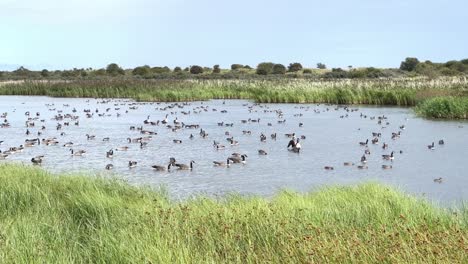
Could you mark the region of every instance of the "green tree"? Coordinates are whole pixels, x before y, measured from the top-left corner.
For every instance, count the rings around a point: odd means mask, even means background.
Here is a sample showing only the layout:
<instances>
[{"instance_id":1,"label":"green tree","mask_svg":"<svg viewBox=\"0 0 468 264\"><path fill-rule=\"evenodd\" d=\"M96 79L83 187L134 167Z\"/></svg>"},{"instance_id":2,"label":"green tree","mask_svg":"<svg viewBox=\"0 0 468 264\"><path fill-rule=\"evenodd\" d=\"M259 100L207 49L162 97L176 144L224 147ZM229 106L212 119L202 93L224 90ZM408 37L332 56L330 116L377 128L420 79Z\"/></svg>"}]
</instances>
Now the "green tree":
<instances>
[{"instance_id":1,"label":"green tree","mask_svg":"<svg viewBox=\"0 0 468 264\"><path fill-rule=\"evenodd\" d=\"M220 66L218 65L214 65L213 68L213 73L217 74L221 72Z\"/></svg>"},{"instance_id":2,"label":"green tree","mask_svg":"<svg viewBox=\"0 0 468 264\"><path fill-rule=\"evenodd\" d=\"M303 74L312 74L312 70L310 69L303 69Z\"/></svg>"},{"instance_id":3,"label":"green tree","mask_svg":"<svg viewBox=\"0 0 468 264\"><path fill-rule=\"evenodd\" d=\"M245 69L249 69L249 70L253 68L248 65L244 65L243 68Z\"/></svg>"},{"instance_id":4,"label":"green tree","mask_svg":"<svg viewBox=\"0 0 468 264\"><path fill-rule=\"evenodd\" d=\"M31 75L31 71L26 68L22 66L20 66L17 70L13 71L14 74L21 77L29 77Z\"/></svg>"},{"instance_id":5,"label":"green tree","mask_svg":"<svg viewBox=\"0 0 468 264\"><path fill-rule=\"evenodd\" d=\"M416 66L419 64L419 60L417 58L411 57L407 57L404 62L403 60L400 65L400 69L406 71L411 71L415 70Z\"/></svg>"},{"instance_id":6,"label":"green tree","mask_svg":"<svg viewBox=\"0 0 468 264\"><path fill-rule=\"evenodd\" d=\"M182 72L182 71L181 67L177 66L176 66L173 71L174 73L178 73Z\"/></svg>"},{"instance_id":7,"label":"green tree","mask_svg":"<svg viewBox=\"0 0 468 264\"><path fill-rule=\"evenodd\" d=\"M156 66L156 67L151 68L151 71L156 74L160 74L169 73L171 71L167 66L163 67Z\"/></svg>"},{"instance_id":8,"label":"green tree","mask_svg":"<svg viewBox=\"0 0 468 264\"><path fill-rule=\"evenodd\" d=\"M317 63L317 68L320 69L326 69L326 65L322 63Z\"/></svg>"},{"instance_id":9,"label":"green tree","mask_svg":"<svg viewBox=\"0 0 468 264\"><path fill-rule=\"evenodd\" d=\"M240 69L244 67L242 64L232 64L231 66L231 70L236 70Z\"/></svg>"},{"instance_id":10,"label":"green tree","mask_svg":"<svg viewBox=\"0 0 468 264\"><path fill-rule=\"evenodd\" d=\"M42 77L46 78L50 76L50 74L48 70L47 69L43 69L40 74L41 74Z\"/></svg>"},{"instance_id":11,"label":"green tree","mask_svg":"<svg viewBox=\"0 0 468 264\"><path fill-rule=\"evenodd\" d=\"M293 63L290 63L288 67L288 71L291 72L296 72L302 70L302 68L303 68L301 64L297 62Z\"/></svg>"},{"instance_id":12,"label":"green tree","mask_svg":"<svg viewBox=\"0 0 468 264\"><path fill-rule=\"evenodd\" d=\"M110 63L106 68L106 73L112 76L123 75L126 73L124 71L118 64L114 63Z\"/></svg>"},{"instance_id":13,"label":"green tree","mask_svg":"<svg viewBox=\"0 0 468 264\"><path fill-rule=\"evenodd\" d=\"M264 75L271 74L273 71L273 67L275 64L271 62L263 62L257 65L256 73L260 75Z\"/></svg>"},{"instance_id":14,"label":"green tree","mask_svg":"<svg viewBox=\"0 0 468 264\"><path fill-rule=\"evenodd\" d=\"M132 74L134 75L145 76L150 74L151 68L147 65L143 65L145 66L140 66L133 69Z\"/></svg>"},{"instance_id":15,"label":"green tree","mask_svg":"<svg viewBox=\"0 0 468 264\"><path fill-rule=\"evenodd\" d=\"M272 69L272 73L275 74L285 74L286 72L286 67L284 65L280 64L275 64Z\"/></svg>"},{"instance_id":16,"label":"green tree","mask_svg":"<svg viewBox=\"0 0 468 264\"><path fill-rule=\"evenodd\" d=\"M193 74L199 74L203 73L204 69L203 71L203 67L196 65L194 65L190 67L190 73Z\"/></svg>"}]
</instances>

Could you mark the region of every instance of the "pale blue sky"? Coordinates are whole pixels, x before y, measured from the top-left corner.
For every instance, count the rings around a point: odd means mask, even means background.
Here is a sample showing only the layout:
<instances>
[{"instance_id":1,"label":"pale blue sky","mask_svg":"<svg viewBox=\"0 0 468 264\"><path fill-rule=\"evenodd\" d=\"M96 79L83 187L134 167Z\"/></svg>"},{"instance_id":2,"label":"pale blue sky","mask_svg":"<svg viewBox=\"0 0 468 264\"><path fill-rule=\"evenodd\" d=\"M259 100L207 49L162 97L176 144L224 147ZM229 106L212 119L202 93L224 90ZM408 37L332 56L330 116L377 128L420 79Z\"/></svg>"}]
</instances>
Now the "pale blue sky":
<instances>
[{"instance_id":1,"label":"pale blue sky","mask_svg":"<svg viewBox=\"0 0 468 264\"><path fill-rule=\"evenodd\" d=\"M255 65L263 61L271 61L284 64L297 61L306 66L313 66L320 61L331 67L362 66L398 67L401 60L408 56L414 56L424 60L441 61L468 58L468 0L445 1L441 0L351 0L321 1L293 0L286 1L268 0L238 0L234 1L190 0L30 0L0 0L0 68L11 68L20 65L38 69L45 67L52 69L91 67L100 68L113 61L126 68L146 64L152 65L185 66L196 64L207 66L218 64L225 68L234 63Z\"/></svg>"}]
</instances>

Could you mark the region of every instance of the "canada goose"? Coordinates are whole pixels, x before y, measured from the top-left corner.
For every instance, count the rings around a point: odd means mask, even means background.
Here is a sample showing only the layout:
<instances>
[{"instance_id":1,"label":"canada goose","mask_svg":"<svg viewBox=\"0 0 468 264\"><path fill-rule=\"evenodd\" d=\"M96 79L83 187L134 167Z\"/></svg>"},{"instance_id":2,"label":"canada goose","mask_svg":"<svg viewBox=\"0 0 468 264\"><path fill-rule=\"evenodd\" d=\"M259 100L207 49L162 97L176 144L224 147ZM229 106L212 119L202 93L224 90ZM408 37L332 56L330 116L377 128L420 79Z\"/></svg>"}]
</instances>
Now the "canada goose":
<instances>
[{"instance_id":1,"label":"canada goose","mask_svg":"<svg viewBox=\"0 0 468 264\"><path fill-rule=\"evenodd\" d=\"M382 165L382 169L392 169L392 165Z\"/></svg>"},{"instance_id":2,"label":"canada goose","mask_svg":"<svg viewBox=\"0 0 468 264\"><path fill-rule=\"evenodd\" d=\"M190 134L189 139L193 139L194 138L193 134Z\"/></svg>"},{"instance_id":3,"label":"canada goose","mask_svg":"<svg viewBox=\"0 0 468 264\"><path fill-rule=\"evenodd\" d=\"M442 177L440 177L433 180L433 181L438 183L442 183L442 179L443 181Z\"/></svg>"},{"instance_id":4,"label":"canada goose","mask_svg":"<svg viewBox=\"0 0 468 264\"><path fill-rule=\"evenodd\" d=\"M81 150L75 151L72 149L70 149L71 155L74 156L83 156L86 152L87 151Z\"/></svg>"},{"instance_id":5,"label":"canada goose","mask_svg":"<svg viewBox=\"0 0 468 264\"><path fill-rule=\"evenodd\" d=\"M166 169L166 167L165 166L155 165L150 166L155 170L158 171L165 171Z\"/></svg>"},{"instance_id":6,"label":"canada goose","mask_svg":"<svg viewBox=\"0 0 468 264\"><path fill-rule=\"evenodd\" d=\"M365 155L364 154L361 158L361 162L364 163L368 162L367 161L367 159Z\"/></svg>"},{"instance_id":7,"label":"canada goose","mask_svg":"<svg viewBox=\"0 0 468 264\"><path fill-rule=\"evenodd\" d=\"M0 153L0 160L2 160L6 159L9 155L9 154L4 153Z\"/></svg>"},{"instance_id":8,"label":"canada goose","mask_svg":"<svg viewBox=\"0 0 468 264\"><path fill-rule=\"evenodd\" d=\"M371 144L377 144L379 140L376 136L375 138L373 138L371 142L373 143Z\"/></svg>"},{"instance_id":9,"label":"canada goose","mask_svg":"<svg viewBox=\"0 0 468 264\"><path fill-rule=\"evenodd\" d=\"M95 137L97 136L93 135L86 134L86 136L88 140L92 140L96 138Z\"/></svg>"},{"instance_id":10,"label":"canada goose","mask_svg":"<svg viewBox=\"0 0 468 264\"><path fill-rule=\"evenodd\" d=\"M324 169L327 170L333 170L335 169L331 166L325 166Z\"/></svg>"},{"instance_id":11,"label":"canada goose","mask_svg":"<svg viewBox=\"0 0 468 264\"><path fill-rule=\"evenodd\" d=\"M114 166L112 165L114 164L107 164L105 167L106 170L112 170Z\"/></svg>"},{"instance_id":12,"label":"canada goose","mask_svg":"<svg viewBox=\"0 0 468 264\"><path fill-rule=\"evenodd\" d=\"M272 134L271 135L271 139L276 140L277 136L277 135L278 134L274 133Z\"/></svg>"},{"instance_id":13,"label":"canada goose","mask_svg":"<svg viewBox=\"0 0 468 264\"><path fill-rule=\"evenodd\" d=\"M434 142L432 142L432 144L427 146L429 150L434 150L435 149Z\"/></svg>"},{"instance_id":14,"label":"canada goose","mask_svg":"<svg viewBox=\"0 0 468 264\"><path fill-rule=\"evenodd\" d=\"M108 137L106 137L101 140L104 142L106 142L110 140L110 138Z\"/></svg>"},{"instance_id":15,"label":"canada goose","mask_svg":"<svg viewBox=\"0 0 468 264\"><path fill-rule=\"evenodd\" d=\"M112 158L114 153L113 150L113 149L110 150L106 152L106 157L108 158Z\"/></svg>"},{"instance_id":16,"label":"canada goose","mask_svg":"<svg viewBox=\"0 0 468 264\"><path fill-rule=\"evenodd\" d=\"M364 151L365 155L370 155L371 154L369 149L365 149L365 153Z\"/></svg>"},{"instance_id":17,"label":"canada goose","mask_svg":"<svg viewBox=\"0 0 468 264\"><path fill-rule=\"evenodd\" d=\"M31 161L32 163L38 165L42 163L44 156L42 155L34 157L31 159Z\"/></svg>"},{"instance_id":18,"label":"canada goose","mask_svg":"<svg viewBox=\"0 0 468 264\"><path fill-rule=\"evenodd\" d=\"M230 145L233 146L239 145L239 142L234 140L232 137L230 140Z\"/></svg>"},{"instance_id":19,"label":"canada goose","mask_svg":"<svg viewBox=\"0 0 468 264\"><path fill-rule=\"evenodd\" d=\"M193 163L195 163L195 161L191 160L193 161L190 161L189 165L185 164L175 163L174 166L178 167L179 170L192 170L193 168Z\"/></svg>"},{"instance_id":20,"label":"canada goose","mask_svg":"<svg viewBox=\"0 0 468 264\"><path fill-rule=\"evenodd\" d=\"M357 168L360 169L368 169L368 166L366 165L358 165Z\"/></svg>"},{"instance_id":21,"label":"canada goose","mask_svg":"<svg viewBox=\"0 0 468 264\"><path fill-rule=\"evenodd\" d=\"M353 166L354 164L355 163L349 162L344 162L344 166Z\"/></svg>"},{"instance_id":22,"label":"canada goose","mask_svg":"<svg viewBox=\"0 0 468 264\"><path fill-rule=\"evenodd\" d=\"M181 144L182 142L182 140L176 139L174 139L173 142L177 144Z\"/></svg>"},{"instance_id":23,"label":"canada goose","mask_svg":"<svg viewBox=\"0 0 468 264\"><path fill-rule=\"evenodd\" d=\"M295 137L295 133L286 133L285 136L290 138Z\"/></svg>"},{"instance_id":24,"label":"canada goose","mask_svg":"<svg viewBox=\"0 0 468 264\"><path fill-rule=\"evenodd\" d=\"M382 149L387 149L388 148L388 144L384 143L383 142Z\"/></svg>"},{"instance_id":25,"label":"canada goose","mask_svg":"<svg viewBox=\"0 0 468 264\"><path fill-rule=\"evenodd\" d=\"M148 142L140 142L140 148L145 148L148 144Z\"/></svg>"},{"instance_id":26,"label":"canada goose","mask_svg":"<svg viewBox=\"0 0 468 264\"><path fill-rule=\"evenodd\" d=\"M227 159L231 160L234 163L240 163L244 164L246 163L246 159L247 155L245 154L243 154L239 156L232 156Z\"/></svg>"},{"instance_id":27,"label":"canada goose","mask_svg":"<svg viewBox=\"0 0 468 264\"><path fill-rule=\"evenodd\" d=\"M382 158L385 160L393 160L394 158L394 152L392 151L390 155L382 155Z\"/></svg>"},{"instance_id":28,"label":"canada goose","mask_svg":"<svg viewBox=\"0 0 468 264\"><path fill-rule=\"evenodd\" d=\"M367 138L365 142L359 142L359 145L363 146L367 146L369 140Z\"/></svg>"},{"instance_id":29,"label":"canada goose","mask_svg":"<svg viewBox=\"0 0 468 264\"><path fill-rule=\"evenodd\" d=\"M128 167L131 168L133 168L137 166L137 161L129 161L128 163Z\"/></svg>"},{"instance_id":30,"label":"canada goose","mask_svg":"<svg viewBox=\"0 0 468 264\"><path fill-rule=\"evenodd\" d=\"M445 143L443 139L442 139L440 140L439 140L438 144L440 145L444 145Z\"/></svg>"},{"instance_id":31,"label":"canada goose","mask_svg":"<svg viewBox=\"0 0 468 264\"><path fill-rule=\"evenodd\" d=\"M116 148L116 150L121 151L126 151L130 148L127 146L124 146Z\"/></svg>"},{"instance_id":32,"label":"canada goose","mask_svg":"<svg viewBox=\"0 0 468 264\"><path fill-rule=\"evenodd\" d=\"M68 142L64 144L63 147L72 147L73 146L73 142Z\"/></svg>"},{"instance_id":33,"label":"canada goose","mask_svg":"<svg viewBox=\"0 0 468 264\"><path fill-rule=\"evenodd\" d=\"M230 167L230 159L227 159L226 162L218 161L213 161L214 166L219 167Z\"/></svg>"},{"instance_id":34,"label":"canada goose","mask_svg":"<svg viewBox=\"0 0 468 264\"><path fill-rule=\"evenodd\" d=\"M265 142L267 138L263 133L261 133L260 138L260 140L261 142Z\"/></svg>"},{"instance_id":35,"label":"canada goose","mask_svg":"<svg viewBox=\"0 0 468 264\"><path fill-rule=\"evenodd\" d=\"M259 151L258 149L258 154L261 155L267 155L268 153L264 150L260 149Z\"/></svg>"}]
</instances>

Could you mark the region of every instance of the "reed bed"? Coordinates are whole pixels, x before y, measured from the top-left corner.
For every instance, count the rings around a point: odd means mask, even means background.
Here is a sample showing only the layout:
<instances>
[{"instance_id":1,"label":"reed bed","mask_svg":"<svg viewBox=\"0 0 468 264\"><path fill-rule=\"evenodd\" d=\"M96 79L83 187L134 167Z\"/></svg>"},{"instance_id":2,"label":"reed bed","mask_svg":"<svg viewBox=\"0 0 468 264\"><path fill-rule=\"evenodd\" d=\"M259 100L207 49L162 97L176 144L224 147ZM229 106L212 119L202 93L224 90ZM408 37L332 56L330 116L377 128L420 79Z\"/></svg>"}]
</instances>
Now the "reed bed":
<instances>
[{"instance_id":1,"label":"reed bed","mask_svg":"<svg viewBox=\"0 0 468 264\"><path fill-rule=\"evenodd\" d=\"M43 82L27 81L0 85L0 94L7 95L43 95L57 97L88 97L111 98L131 98L141 101L187 101L217 99L251 99L260 103L322 103L414 106L421 101L436 96L468 96L468 82L465 77L455 77L432 80L422 78L404 79L351 80L315 80L293 79L263 80L132 80L119 79L60 81Z\"/></svg>"},{"instance_id":2,"label":"reed bed","mask_svg":"<svg viewBox=\"0 0 468 264\"><path fill-rule=\"evenodd\" d=\"M330 187L305 194L284 191L270 199L232 195L216 200L204 196L182 201L171 201L164 191L130 186L118 180L95 177L52 175L40 169L13 165L0 165L0 263L257 263L261 262L278 263L367 263L371 262L398 263L462 263L468 258L468 210L462 209L455 211L435 207L426 202L406 195L391 188L372 183L349 187Z\"/></svg>"},{"instance_id":3,"label":"reed bed","mask_svg":"<svg viewBox=\"0 0 468 264\"><path fill-rule=\"evenodd\" d=\"M430 99L426 100L416 106L415 112L424 117L431 118L437 118L460 119L468 119L468 97L437 97Z\"/></svg>"}]
</instances>

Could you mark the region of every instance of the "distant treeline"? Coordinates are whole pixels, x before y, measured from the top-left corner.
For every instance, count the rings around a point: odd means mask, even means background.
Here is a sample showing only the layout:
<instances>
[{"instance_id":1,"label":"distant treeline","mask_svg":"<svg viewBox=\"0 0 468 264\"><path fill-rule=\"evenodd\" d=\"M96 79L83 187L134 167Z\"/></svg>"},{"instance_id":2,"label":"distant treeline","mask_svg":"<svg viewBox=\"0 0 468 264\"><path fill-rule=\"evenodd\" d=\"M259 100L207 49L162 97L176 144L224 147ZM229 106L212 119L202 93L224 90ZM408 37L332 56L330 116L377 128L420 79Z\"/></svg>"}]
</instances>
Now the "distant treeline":
<instances>
[{"instance_id":1,"label":"distant treeline","mask_svg":"<svg viewBox=\"0 0 468 264\"><path fill-rule=\"evenodd\" d=\"M53 71L45 69L38 71L33 71L26 68L22 67L10 72L6 71L0 71L0 80L39 79L53 80L54 79L92 79L115 78L150 79L261 79L289 78L332 79L386 78L411 77L422 76L433 78L444 76L463 76L468 75L468 59L464 59L459 61L450 61L443 63L436 63L429 61L420 62L417 58L406 58L401 64L399 68L388 68L384 69L371 67L355 68L351 65L346 68L337 68L327 69L326 65L322 63L318 63L315 68L305 68L301 63L295 62L286 65L270 62L264 62L260 63L254 68L248 65L238 64L232 64L230 69L221 69L219 65L215 65L212 67L204 67L197 65L193 65L189 67L176 67L172 69L166 66L162 67L151 67L147 65L137 67L133 69L124 69L116 63L109 64L106 68L98 69L87 68L64 70L57 70Z\"/></svg>"}]
</instances>

